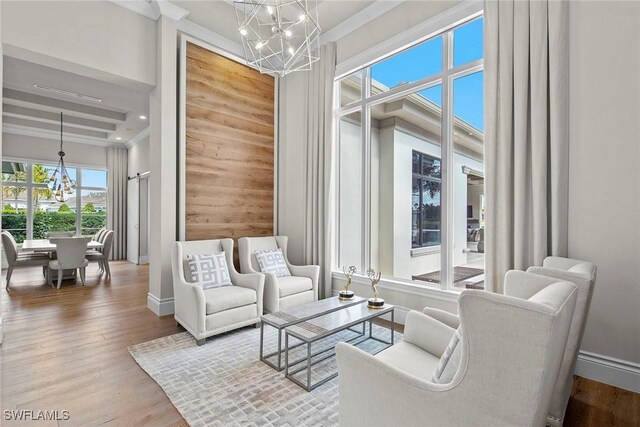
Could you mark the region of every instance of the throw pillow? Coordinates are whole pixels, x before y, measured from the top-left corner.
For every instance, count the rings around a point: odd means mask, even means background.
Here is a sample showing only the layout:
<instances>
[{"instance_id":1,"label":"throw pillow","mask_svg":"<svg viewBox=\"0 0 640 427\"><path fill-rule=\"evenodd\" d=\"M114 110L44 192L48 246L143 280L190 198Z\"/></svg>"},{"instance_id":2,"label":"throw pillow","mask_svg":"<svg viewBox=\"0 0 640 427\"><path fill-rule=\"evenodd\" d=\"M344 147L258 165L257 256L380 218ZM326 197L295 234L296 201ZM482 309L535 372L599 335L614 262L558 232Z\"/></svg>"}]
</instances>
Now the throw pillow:
<instances>
[{"instance_id":1,"label":"throw pillow","mask_svg":"<svg viewBox=\"0 0 640 427\"><path fill-rule=\"evenodd\" d=\"M457 370L461 356L461 344L460 346L461 334L459 327L455 332L443 354L441 357L436 370L432 378L433 382L442 384L451 382Z\"/></svg>"},{"instance_id":2,"label":"throw pillow","mask_svg":"<svg viewBox=\"0 0 640 427\"><path fill-rule=\"evenodd\" d=\"M278 248L279 249L266 249L254 252L259 265L261 272L274 274L277 277L282 277L291 276L290 272L287 266L282 250Z\"/></svg>"},{"instance_id":3,"label":"throw pillow","mask_svg":"<svg viewBox=\"0 0 640 427\"><path fill-rule=\"evenodd\" d=\"M187 255L187 259L191 276L191 282L199 284L204 289L218 288L232 285L225 255L223 252L216 254L209 254Z\"/></svg>"}]
</instances>

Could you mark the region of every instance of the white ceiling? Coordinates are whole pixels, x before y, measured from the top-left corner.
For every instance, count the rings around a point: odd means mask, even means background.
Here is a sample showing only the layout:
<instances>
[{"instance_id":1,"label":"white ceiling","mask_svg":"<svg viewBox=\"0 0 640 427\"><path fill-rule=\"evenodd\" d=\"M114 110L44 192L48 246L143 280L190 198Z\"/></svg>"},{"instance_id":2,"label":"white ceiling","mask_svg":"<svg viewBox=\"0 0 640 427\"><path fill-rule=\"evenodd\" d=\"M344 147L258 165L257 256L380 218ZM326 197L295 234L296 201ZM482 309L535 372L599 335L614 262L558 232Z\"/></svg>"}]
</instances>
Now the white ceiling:
<instances>
[{"instance_id":1,"label":"white ceiling","mask_svg":"<svg viewBox=\"0 0 640 427\"><path fill-rule=\"evenodd\" d=\"M123 145L148 127L149 107L149 98L148 94L101 81L9 57L4 57L3 132L42 137L57 140L59 136L59 115L62 111L65 117L64 140L101 145ZM241 42L232 0L203 1L199 0L171 0L177 5L189 11L187 19L237 43ZM376 2L369 0L317 0L319 22L323 34ZM99 98L102 102L95 102L68 95L37 89L34 85L44 86ZM314 1L309 1L309 6L313 7ZM141 121L140 115L148 118Z\"/></svg>"},{"instance_id":2,"label":"white ceiling","mask_svg":"<svg viewBox=\"0 0 640 427\"><path fill-rule=\"evenodd\" d=\"M124 144L148 126L149 106L149 94L86 77L5 56L4 60L3 127L4 132L59 139L59 113L64 112L64 140L102 145L115 145ZM36 88L34 84L98 98L101 102L86 100L73 96ZM148 119L140 119L141 114Z\"/></svg>"},{"instance_id":3,"label":"white ceiling","mask_svg":"<svg viewBox=\"0 0 640 427\"><path fill-rule=\"evenodd\" d=\"M172 0L175 4L189 11L186 19L211 30L237 43L241 43L236 17L232 0L205 1L199 0ZM322 32L326 32L353 15L374 3L370 0L318 0L318 18ZM316 2L309 1L309 8Z\"/></svg>"}]
</instances>

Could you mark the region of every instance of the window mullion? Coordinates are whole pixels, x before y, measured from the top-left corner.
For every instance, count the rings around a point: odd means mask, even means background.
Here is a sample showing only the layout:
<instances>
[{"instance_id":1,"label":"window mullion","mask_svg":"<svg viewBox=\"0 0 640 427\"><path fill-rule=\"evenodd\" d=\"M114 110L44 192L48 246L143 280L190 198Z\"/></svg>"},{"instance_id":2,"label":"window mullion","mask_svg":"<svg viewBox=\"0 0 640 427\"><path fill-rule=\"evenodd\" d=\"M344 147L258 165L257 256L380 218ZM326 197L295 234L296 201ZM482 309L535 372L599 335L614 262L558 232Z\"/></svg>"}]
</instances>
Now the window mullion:
<instances>
[{"instance_id":1,"label":"window mullion","mask_svg":"<svg viewBox=\"0 0 640 427\"><path fill-rule=\"evenodd\" d=\"M362 267L364 271L368 270L371 266L371 251L370 247L371 237L371 150L370 142L371 126L371 118L370 109L365 102L362 106L361 120L362 126L361 130L362 146L362 162L363 166L362 170L363 176L362 209ZM365 99L370 98L371 79L370 68L367 68L363 75L363 94Z\"/></svg>"},{"instance_id":2,"label":"window mullion","mask_svg":"<svg viewBox=\"0 0 640 427\"><path fill-rule=\"evenodd\" d=\"M27 197L26 222L26 226L27 228L26 233L29 240L33 239L33 221L34 217L33 194L33 164L27 164L26 171L26 186L27 192L26 199Z\"/></svg>"},{"instance_id":3,"label":"window mullion","mask_svg":"<svg viewBox=\"0 0 640 427\"><path fill-rule=\"evenodd\" d=\"M453 164L452 123L451 105L452 101L451 80L449 73L452 63L452 55L453 33L449 31L443 35L443 68L446 76L442 82L443 87L442 100L441 147L442 162L441 207L441 265L440 284L442 289L448 289L451 278L453 235Z\"/></svg>"},{"instance_id":4,"label":"window mullion","mask_svg":"<svg viewBox=\"0 0 640 427\"><path fill-rule=\"evenodd\" d=\"M82 178L82 168L78 167L76 169L76 187L75 191L76 195L76 236L81 237L81 220L82 222L81 215L82 215L81 208Z\"/></svg>"}]
</instances>

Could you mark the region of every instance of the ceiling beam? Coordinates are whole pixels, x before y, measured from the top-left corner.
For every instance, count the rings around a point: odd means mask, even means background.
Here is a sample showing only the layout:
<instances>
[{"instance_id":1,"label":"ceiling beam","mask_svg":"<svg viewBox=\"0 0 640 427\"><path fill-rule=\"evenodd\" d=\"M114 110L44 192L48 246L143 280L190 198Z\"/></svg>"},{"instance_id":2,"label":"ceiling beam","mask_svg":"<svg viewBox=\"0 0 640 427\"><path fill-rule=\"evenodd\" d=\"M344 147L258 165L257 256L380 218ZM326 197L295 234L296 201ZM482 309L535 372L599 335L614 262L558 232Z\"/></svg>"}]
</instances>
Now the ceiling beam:
<instances>
[{"instance_id":1,"label":"ceiling beam","mask_svg":"<svg viewBox=\"0 0 640 427\"><path fill-rule=\"evenodd\" d=\"M46 131L7 124L5 123L2 128L2 133L39 138L59 142L59 135L54 132ZM106 147L126 147L125 143L121 142L102 139L98 139L69 135L64 135L64 142L71 142Z\"/></svg>"},{"instance_id":2,"label":"ceiling beam","mask_svg":"<svg viewBox=\"0 0 640 427\"><path fill-rule=\"evenodd\" d=\"M49 111L46 111L18 106L17 105L3 104L3 114L8 117L22 118L57 124L60 122L60 114ZM78 117L71 115L67 115L63 117L64 124L72 125L81 128L106 132L113 132L117 129L115 123L110 123Z\"/></svg>"},{"instance_id":3,"label":"ceiling beam","mask_svg":"<svg viewBox=\"0 0 640 427\"><path fill-rule=\"evenodd\" d=\"M3 88L3 101L8 104L26 107L37 107L38 109L56 112L66 112L81 117L90 118L97 118L103 121L113 123L121 123L126 121L126 113L112 110L85 105L77 103L20 91L7 88Z\"/></svg>"},{"instance_id":4,"label":"ceiling beam","mask_svg":"<svg viewBox=\"0 0 640 427\"><path fill-rule=\"evenodd\" d=\"M3 124L18 126L52 132L58 135L60 134L60 125L58 124L49 123L27 119L3 115ZM100 138L105 139L108 137L108 133L104 132L96 131L64 125L63 128L63 133L94 138Z\"/></svg>"}]
</instances>

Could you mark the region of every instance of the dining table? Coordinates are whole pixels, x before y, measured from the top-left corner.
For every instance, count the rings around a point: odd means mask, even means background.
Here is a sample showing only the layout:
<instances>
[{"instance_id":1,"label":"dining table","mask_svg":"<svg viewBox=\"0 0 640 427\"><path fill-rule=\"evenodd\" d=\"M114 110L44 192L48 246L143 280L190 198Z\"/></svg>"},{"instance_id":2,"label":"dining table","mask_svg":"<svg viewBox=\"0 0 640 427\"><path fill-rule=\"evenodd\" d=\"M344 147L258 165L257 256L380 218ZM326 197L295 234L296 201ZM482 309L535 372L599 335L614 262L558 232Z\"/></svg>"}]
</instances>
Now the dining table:
<instances>
[{"instance_id":1,"label":"dining table","mask_svg":"<svg viewBox=\"0 0 640 427\"><path fill-rule=\"evenodd\" d=\"M53 254L56 253L57 249L56 245L48 240L50 239L32 239L32 240L23 240L21 251L24 252L45 252ZM57 280L57 271L49 269L45 267L43 271L49 285L52 285L55 280ZM97 250L102 248L104 244L93 240L87 243L87 250ZM71 270L63 270L63 280L75 278L76 269Z\"/></svg>"},{"instance_id":2,"label":"dining table","mask_svg":"<svg viewBox=\"0 0 640 427\"><path fill-rule=\"evenodd\" d=\"M56 244L50 243L48 239L34 239L32 240L24 240L22 244L22 251L45 252L56 252ZM96 250L102 248L103 244L99 242L93 240L88 243L87 248L89 250Z\"/></svg>"}]
</instances>

